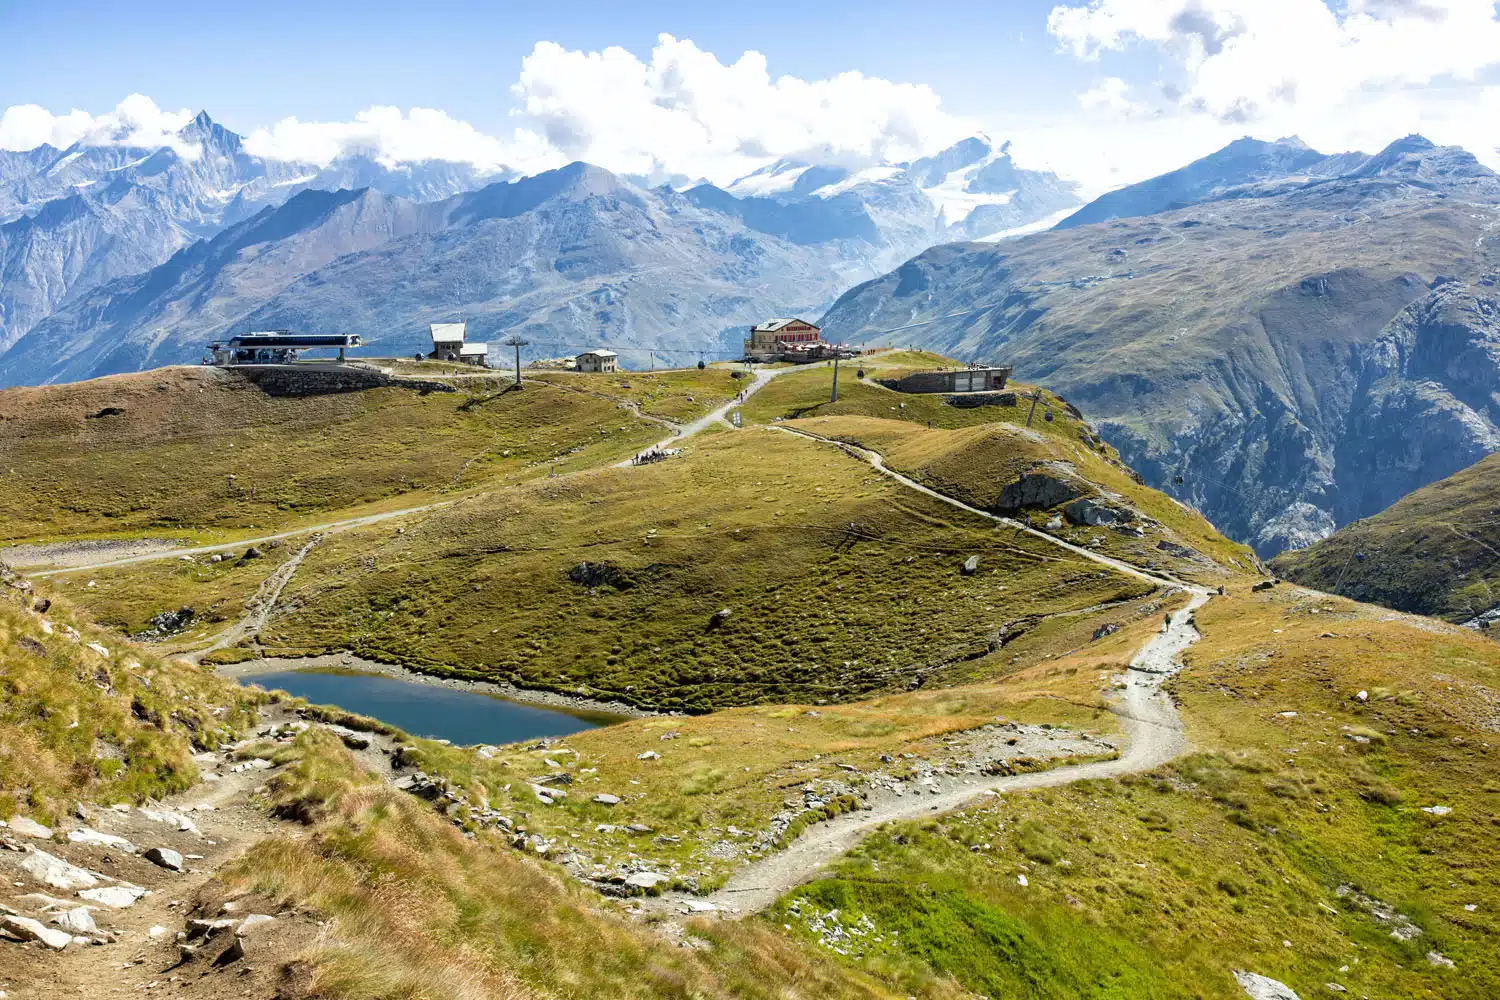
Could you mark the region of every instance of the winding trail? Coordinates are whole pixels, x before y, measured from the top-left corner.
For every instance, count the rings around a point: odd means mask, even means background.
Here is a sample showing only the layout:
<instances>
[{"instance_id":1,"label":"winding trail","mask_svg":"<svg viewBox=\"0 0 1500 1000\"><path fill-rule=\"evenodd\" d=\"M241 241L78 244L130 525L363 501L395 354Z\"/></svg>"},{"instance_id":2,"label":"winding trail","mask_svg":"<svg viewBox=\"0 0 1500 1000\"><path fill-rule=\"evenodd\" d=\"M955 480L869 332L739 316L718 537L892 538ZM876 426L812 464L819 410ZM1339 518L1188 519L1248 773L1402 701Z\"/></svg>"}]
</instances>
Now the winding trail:
<instances>
[{"instance_id":1,"label":"winding trail","mask_svg":"<svg viewBox=\"0 0 1500 1000\"><path fill-rule=\"evenodd\" d=\"M1186 747L1184 729L1171 697L1160 688L1165 678L1181 668L1180 654L1200 637L1193 623L1194 612L1210 599L1208 593L1197 590L1185 607L1169 615L1170 621L1139 650L1129 666L1122 700L1115 708L1128 741L1126 751L1116 759L1060 767L1036 773L996 777L924 797L915 795L883 803L870 810L849 813L810 827L785 850L755 862L738 871L719 889L704 898L675 893L662 897L667 906L694 910L711 908L742 914L760 912L788 891L815 878L825 866L851 850L873 829L888 822L914 819L959 808L983 795L1059 786L1083 780L1109 778L1148 771L1180 755Z\"/></svg>"},{"instance_id":2,"label":"winding trail","mask_svg":"<svg viewBox=\"0 0 1500 1000\"><path fill-rule=\"evenodd\" d=\"M969 513L1006 526L1057 547L1064 549L1081 558L1106 566L1126 575L1157 585L1178 588L1196 593L1208 593L1202 588L1182 581L1166 573L1147 570L1071 543L1016 520L991 513L934 490L885 465L883 456L871 450L800 429L776 425L775 430L833 446L870 465L879 472L909 488Z\"/></svg>"},{"instance_id":3,"label":"winding trail","mask_svg":"<svg viewBox=\"0 0 1500 1000\"><path fill-rule=\"evenodd\" d=\"M185 658L196 664L210 653L235 645L247 637L256 637L265 625L280 596L307 555L325 536L316 532L300 549L267 577L247 604L245 615L214 638L211 644L186 654Z\"/></svg>"},{"instance_id":4,"label":"winding trail","mask_svg":"<svg viewBox=\"0 0 1500 1000\"><path fill-rule=\"evenodd\" d=\"M676 427L673 435L640 452L637 457L648 452L669 447L718 423L728 424L727 416L732 411L743 405L744 401L775 377L788 371L797 371L805 369L756 369L754 381L743 390L742 394L694 421ZM616 467L629 467L634 463L635 457L616 463Z\"/></svg>"}]
</instances>

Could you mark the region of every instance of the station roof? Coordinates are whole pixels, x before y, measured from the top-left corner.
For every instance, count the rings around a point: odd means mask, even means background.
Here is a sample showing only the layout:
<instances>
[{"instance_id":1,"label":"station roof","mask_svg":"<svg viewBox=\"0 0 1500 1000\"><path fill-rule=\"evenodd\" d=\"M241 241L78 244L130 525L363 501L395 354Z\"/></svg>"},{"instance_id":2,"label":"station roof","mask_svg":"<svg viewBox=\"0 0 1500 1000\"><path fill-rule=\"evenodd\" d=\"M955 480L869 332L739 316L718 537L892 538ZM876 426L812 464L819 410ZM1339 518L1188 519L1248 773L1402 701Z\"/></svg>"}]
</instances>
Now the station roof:
<instances>
[{"instance_id":1,"label":"station roof","mask_svg":"<svg viewBox=\"0 0 1500 1000\"><path fill-rule=\"evenodd\" d=\"M466 323L460 322L458 323L436 323L430 324L431 337L434 343L443 343L464 342L466 334Z\"/></svg>"},{"instance_id":2,"label":"station roof","mask_svg":"<svg viewBox=\"0 0 1500 1000\"><path fill-rule=\"evenodd\" d=\"M350 334L294 334L288 331L261 331L235 335L216 345L231 348L269 348L290 349L345 348L362 346L360 335Z\"/></svg>"}]
</instances>

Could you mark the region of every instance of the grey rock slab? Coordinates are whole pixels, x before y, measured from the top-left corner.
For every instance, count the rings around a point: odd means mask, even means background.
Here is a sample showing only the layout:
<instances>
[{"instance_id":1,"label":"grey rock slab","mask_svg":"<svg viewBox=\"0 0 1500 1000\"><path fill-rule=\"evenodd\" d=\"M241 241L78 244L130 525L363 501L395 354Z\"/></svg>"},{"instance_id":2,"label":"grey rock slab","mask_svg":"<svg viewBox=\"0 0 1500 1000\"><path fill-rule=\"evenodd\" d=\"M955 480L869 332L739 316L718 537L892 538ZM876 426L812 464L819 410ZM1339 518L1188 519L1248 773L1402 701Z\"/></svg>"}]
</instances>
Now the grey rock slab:
<instances>
[{"instance_id":1,"label":"grey rock slab","mask_svg":"<svg viewBox=\"0 0 1500 1000\"><path fill-rule=\"evenodd\" d=\"M147 889L122 884L82 890L77 894L82 898L115 909L123 909L132 906L147 893Z\"/></svg>"},{"instance_id":2,"label":"grey rock slab","mask_svg":"<svg viewBox=\"0 0 1500 1000\"><path fill-rule=\"evenodd\" d=\"M1242 971L1233 971L1235 979L1251 1000L1301 1000L1298 994L1289 987L1278 981L1258 974Z\"/></svg>"},{"instance_id":3,"label":"grey rock slab","mask_svg":"<svg viewBox=\"0 0 1500 1000\"><path fill-rule=\"evenodd\" d=\"M72 935L66 931L50 928L31 918L7 914L0 914L0 928L25 941L36 941L48 948L59 951L63 950L72 940Z\"/></svg>"},{"instance_id":4,"label":"grey rock slab","mask_svg":"<svg viewBox=\"0 0 1500 1000\"><path fill-rule=\"evenodd\" d=\"M662 883L670 881L670 876L656 872L639 872L626 876L624 885L648 890Z\"/></svg>"},{"instance_id":5,"label":"grey rock slab","mask_svg":"<svg viewBox=\"0 0 1500 1000\"><path fill-rule=\"evenodd\" d=\"M127 853L137 853L137 847L126 838L116 835L104 833L90 828L84 828L68 832L67 837L70 842L91 846L105 847L123 851Z\"/></svg>"},{"instance_id":6,"label":"grey rock slab","mask_svg":"<svg viewBox=\"0 0 1500 1000\"><path fill-rule=\"evenodd\" d=\"M98 928L88 907L80 905L63 911L52 918L52 922L68 933L78 935L90 935L98 932Z\"/></svg>"},{"instance_id":7,"label":"grey rock slab","mask_svg":"<svg viewBox=\"0 0 1500 1000\"><path fill-rule=\"evenodd\" d=\"M17 817L9 821L9 830L17 835L35 839L50 839L53 833L52 829L27 817Z\"/></svg>"},{"instance_id":8,"label":"grey rock slab","mask_svg":"<svg viewBox=\"0 0 1500 1000\"><path fill-rule=\"evenodd\" d=\"M98 886L100 879L96 875L46 852L37 850L30 853L22 862L21 867L35 878L54 888L68 891Z\"/></svg>"},{"instance_id":9,"label":"grey rock slab","mask_svg":"<svg viewBox=\"0 0 1500 1000\"><path fill-rule=\"evenodd\" d=\"M143 856L146 860L161 867L172 871L179 872L183 870L184 859L180 853L170 848L154 847L145 852Z\"/></svg>"},{"instance_id":10,"label":"grey rock slab","mask_svg":"<svg viewBox=\"0 0 1500 1000\"><path fill-rule=\"evenodd\" d=\"M601 793L593 796L592 800L594 803L609 806L618 805L621 801L619 797L615 795L606 793Z\"/></svg>"}]
</instances>

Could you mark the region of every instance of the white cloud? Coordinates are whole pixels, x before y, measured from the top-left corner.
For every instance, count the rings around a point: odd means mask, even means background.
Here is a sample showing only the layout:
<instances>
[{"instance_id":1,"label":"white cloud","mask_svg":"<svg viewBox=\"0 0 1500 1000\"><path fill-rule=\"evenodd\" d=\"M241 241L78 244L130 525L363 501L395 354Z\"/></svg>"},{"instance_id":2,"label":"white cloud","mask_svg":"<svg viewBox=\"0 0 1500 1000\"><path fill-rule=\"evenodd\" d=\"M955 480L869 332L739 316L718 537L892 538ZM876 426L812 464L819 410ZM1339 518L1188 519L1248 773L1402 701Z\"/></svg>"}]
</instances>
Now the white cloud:
<instances>
[{"instance_id":1,"label":"white cloud","mask_svg":"<svg viewBox=\"0 0 1500 1000\"><path fill-rule=\"evenodd\" d=\"M1120 77L1106 77L1093 88L1079 95L1079 103L1085 110L1106 109L1127 116L1143 110L1144 106L1126 97L1132 87Z\"/></svg>"},{"instance_id":2,"label":"white cloud","mask_svg":"<svg viewBox=\"0 0 1500 1000\"><path fill-rule=\"evenodd\" d=\"M1292 107L1328 110L1376 94L1416 87L1473 84L1481 70L1500 63L1500 17L1492 0L1349 0L1336 11L1321 0L1093 0L1085 6L1056 6L1049 15L1048 28L1065 49L1086 60L1139 43L1153 44L1177 60L1184 77L1179 104L1233 122L1253 121Z\"/></svg>"},{"instance_id":3,"label":"white cloud","mask_svg":"<svg viewBox=\"0 0 1500 1000\"><path fill-rule=\"evenodd\" d=\"M304 122L289 117L268 128L256 129L246 137L245 148L250 153L270 159L293 160L325 166L344 153L365 152L386 166L435 160L469 163L483 170L496 170L523 161L534 162L546 159L548 153L534 137L518 132L515 141L506 143L438 110L417 107L403 113L398 107L375 106L358 113L352 122Z\"/></svg>"},{"instance_id":4,"label":"white cloud","mask_svg":"<svg viewBox=\"0 0 1500 1000\"><path fill-rule=\"evenodd\" d=\"M821 81L770 75L765 57L751 50L728 65L691 42L662 34L647 61L617 46L598 52L572 51L550 42L539 43L524 61L514 92L520 119L569 159L585 159L619 171L649 174L681 173L726 182L778 157L803 156L854 167L921 156L974 131L977 126L944 112L938 95L926 85L896 83L850 71Z\"/></svg>"},{"instance_id":5,"label":"white cloud","mask_svg":"<svg viewBox=\"0 0 1500 1000\"><path fill-rule=\"evenodd\" d=\"M193 113L187 110L172 112L162 110L148 97L132 93L113 110L97 117L76 109L64 115L55 115L38 105L18 105L7 108L0 117L0 149L29 150L45 143L61 149L78 142L95 146L117 145L150 148L170 146L187 158L195 158L200 151L197 147L181 141L176 133L191 121Z\"/></svg>"}]
</instances>

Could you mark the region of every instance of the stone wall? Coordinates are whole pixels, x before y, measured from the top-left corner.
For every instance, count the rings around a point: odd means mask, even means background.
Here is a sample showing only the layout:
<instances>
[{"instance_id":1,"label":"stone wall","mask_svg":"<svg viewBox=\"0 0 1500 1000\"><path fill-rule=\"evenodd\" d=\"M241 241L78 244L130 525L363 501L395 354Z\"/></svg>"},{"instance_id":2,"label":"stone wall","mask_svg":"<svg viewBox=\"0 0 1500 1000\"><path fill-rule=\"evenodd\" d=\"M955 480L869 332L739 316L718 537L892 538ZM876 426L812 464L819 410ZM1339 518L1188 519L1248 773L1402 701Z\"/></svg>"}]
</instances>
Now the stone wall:
<instances>
[{"instance_id":1,"label":"stone wall","mask_svg":"<svg viewBox=\"0 0 1500 1000\"><path fill-rule=\"evenodd\" d=\"M265 366L229 369L256 385L268 395L278 397L301 397L363 391L374 388L395 387L411 389L424 394L431 392L456 392L454 385L441 382L393 377L371 369L347 367L300 368L291 366Z\"/></svg>"}]
</instances>

